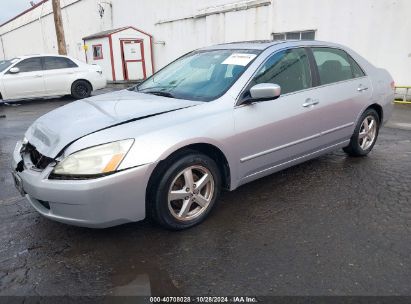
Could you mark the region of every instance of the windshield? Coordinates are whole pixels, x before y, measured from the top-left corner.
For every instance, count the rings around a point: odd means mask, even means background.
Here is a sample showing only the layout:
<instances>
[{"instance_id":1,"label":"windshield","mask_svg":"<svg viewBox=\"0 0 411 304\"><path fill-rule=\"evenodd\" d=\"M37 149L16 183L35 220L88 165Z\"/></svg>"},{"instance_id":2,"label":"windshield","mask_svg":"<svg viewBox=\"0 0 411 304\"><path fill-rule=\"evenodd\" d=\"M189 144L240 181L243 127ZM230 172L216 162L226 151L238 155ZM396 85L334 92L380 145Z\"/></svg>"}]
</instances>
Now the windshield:
<instances>
[{"instance_id":1,"label":"windshield","mask_svg":"<svg viewBox=\"0 0 411 304\"><path fill-rule=\"evenodd\" d=\"M0 72L1 72L8 68L9 66L17 61L17 58L13 58L15 59L8 60L4 60L0 61Z\"/></svg>"},{"instance_id":2,"label":"windshield","mask_svg":"<svg viewBox=\"0 0 411 304\"><path fill-rule=\"evenodd\" d=\"M143 93L154 94L168 97L200 101L211 101L221 96L229 89L255 58L259 54L259 50L210 50L208 51L198 51L190 53L178 59L167 66L138 86L136 90Z\"/></svg>"}]
</instances>

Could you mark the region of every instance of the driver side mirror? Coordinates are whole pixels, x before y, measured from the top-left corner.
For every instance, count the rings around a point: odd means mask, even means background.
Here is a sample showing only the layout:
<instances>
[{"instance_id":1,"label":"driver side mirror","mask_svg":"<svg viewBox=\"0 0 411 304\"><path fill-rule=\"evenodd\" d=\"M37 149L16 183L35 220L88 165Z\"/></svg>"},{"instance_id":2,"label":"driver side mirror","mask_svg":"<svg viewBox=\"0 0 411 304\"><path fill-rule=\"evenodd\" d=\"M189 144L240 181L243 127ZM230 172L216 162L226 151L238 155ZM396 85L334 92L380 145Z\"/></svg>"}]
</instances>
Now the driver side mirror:
<instances>
[{"instance_id":1,"label":"driver side mirror","mask_svg":"<svg viewBox=\"0 0 411 304\"><path fill-rule=\"evenodd\" d=\"M16 74L20 72L19 68L17 67L12 67L9 71L9 73L14 74Z\"/></svg>"},{"instance_id":2,"label":"driver side mirror","mask_svg":"<svg viewBox=\"0 0 411 304\"><path fill-rule=\"evenodd\" d=\"M277 99L281 94L281 88L279 85L270 83L260 83L250 88L249 93L250 96L242 101L241 104L256 102Z\"/></svg>"}]
</instances>

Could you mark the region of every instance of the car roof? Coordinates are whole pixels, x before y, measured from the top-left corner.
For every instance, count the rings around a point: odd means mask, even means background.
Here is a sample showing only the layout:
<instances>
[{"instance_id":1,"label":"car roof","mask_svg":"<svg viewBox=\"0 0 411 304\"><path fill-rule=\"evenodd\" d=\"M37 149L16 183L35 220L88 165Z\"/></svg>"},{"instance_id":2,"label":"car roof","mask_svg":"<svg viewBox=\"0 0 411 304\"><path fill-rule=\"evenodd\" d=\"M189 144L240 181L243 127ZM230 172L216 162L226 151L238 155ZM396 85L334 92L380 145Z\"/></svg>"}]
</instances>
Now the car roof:
<instances>
[{"instance_id":1,"label":"car roof","mask_svg":"<svg viewBox=\"0 0 411 304\"><path fill-rule=\"evenodd\" d=\"M280 40L276 41L268 40L254 40L252 41L243 41L226 43L214 45L209 47L201 48L201 50L226 49L241 49L260 50L264 50L268 48L273 46L280 45L285 47L292 46L323 46L338 47L342 47L342 46L334 43L314 40Z\"/></svg>"},{"instance_id":2,"label":"car roof","mask_svg":"<svg viewBox=\"0 0 411 304\"><path fill-rule=\"evenodd\" d=\"M58 57L69 58L68 56L56 54L30 54L32 55L28 55L16 56L15 58L23 59L35 57L50 57L50 56L54 57Z\"/></svg>"}]
</instances>

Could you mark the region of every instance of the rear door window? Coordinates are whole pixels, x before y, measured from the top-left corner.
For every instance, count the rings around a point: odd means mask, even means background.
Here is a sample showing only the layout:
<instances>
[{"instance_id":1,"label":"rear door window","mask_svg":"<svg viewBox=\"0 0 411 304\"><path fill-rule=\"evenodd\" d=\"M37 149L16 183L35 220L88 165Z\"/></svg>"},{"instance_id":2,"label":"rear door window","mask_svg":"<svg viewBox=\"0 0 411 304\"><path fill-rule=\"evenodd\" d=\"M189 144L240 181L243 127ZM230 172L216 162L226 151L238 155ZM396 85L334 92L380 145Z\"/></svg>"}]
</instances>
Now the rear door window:
<instances>
[{"instance_id":1,"label":"rear door window","mask_svg":"<svg viewBox=\"0 0 411 304\"><path fill-rule=\"evenodd\" d=\"M78 66L71 60L67 58L63 57L44 57L44 62L45 70L64 69L69 68L73 68Z\"/></svg>"},{"instance_id":2,"label":"rear door window","mask_svg":"<svg viewBox=\"0 0 411 304\"><path fill-rule=\"evenodd\" d=\"M320 84L323 85L352 79L364 76L364 72L362 70L354 60L344 51L339 49L329 48L312 48L313 54L317 65L320 78Z\"/></svg>"}]
</instances>

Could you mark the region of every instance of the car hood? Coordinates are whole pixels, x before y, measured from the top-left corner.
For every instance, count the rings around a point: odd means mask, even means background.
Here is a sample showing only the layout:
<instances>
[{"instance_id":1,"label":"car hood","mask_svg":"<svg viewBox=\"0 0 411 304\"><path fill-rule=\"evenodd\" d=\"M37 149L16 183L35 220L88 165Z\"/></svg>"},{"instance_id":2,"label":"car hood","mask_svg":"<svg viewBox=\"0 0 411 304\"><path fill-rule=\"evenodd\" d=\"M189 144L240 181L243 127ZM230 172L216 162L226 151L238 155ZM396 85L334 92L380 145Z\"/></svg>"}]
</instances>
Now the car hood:
<instances>
[{"instance_id":1,"label":"car hood","mask_svg":"<svg viewBox=\"0 0 411 304\"><path fill-rule=\"evenodd\" d=\"M118 125L163 114L169 112L200 104L202 102L175 99L139 93L133 91L123 90L73 102L50 112L39 118L30 126L25 135L28 141L42 154L48 157L54 158L68 145L80 138L95 132Z\"/></svg>"}]
</instances>

